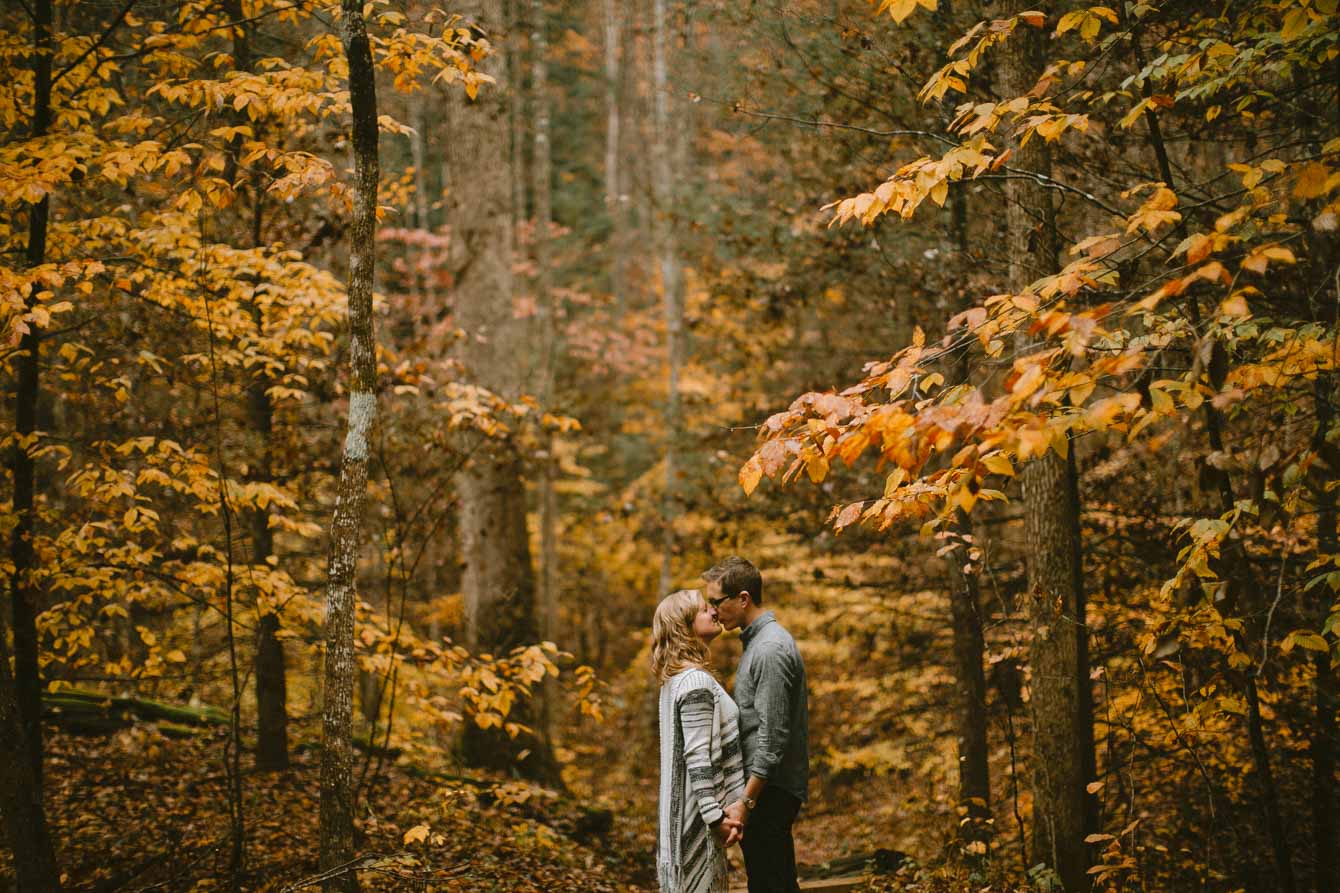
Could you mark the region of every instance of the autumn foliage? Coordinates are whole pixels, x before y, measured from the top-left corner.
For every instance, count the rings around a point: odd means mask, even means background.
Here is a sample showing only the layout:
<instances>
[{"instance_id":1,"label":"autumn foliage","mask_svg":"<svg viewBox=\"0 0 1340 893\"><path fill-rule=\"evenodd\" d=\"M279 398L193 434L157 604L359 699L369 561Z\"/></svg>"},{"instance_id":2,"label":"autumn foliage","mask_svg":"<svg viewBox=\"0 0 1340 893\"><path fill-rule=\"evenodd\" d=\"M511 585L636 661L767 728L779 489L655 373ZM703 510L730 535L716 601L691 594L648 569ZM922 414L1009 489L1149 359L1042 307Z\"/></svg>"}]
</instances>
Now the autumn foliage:
<instances>
[{"instance_id":1,"label":"autumn foliage","mask_svg":"<svg viewBox=\"0 0 1340 893\"><path fill-rule=\"evenodd\" d=\"M0 578L0 734L9 854L0 871L27 889L278 888L302 882L465 889L634 889L649 885L656 791L645 630L660 590L692 585L714 558L737 552L755 559L809 666L815 797L797 827L802 862L818 865L889 849L912 859L868 889L1335 890L1340 842L1336 779L1340 274L1340 29L1335 0L1038 5L892 0L780 4L582 2L363 5L376 89L377 152L371 357L348 329L357 184L344 10L303 0L68 3L24 0L0 11L0 419ZM332 532L343 459L362 450L367 480L352 547L351 766L359 865L319 866L315 842ZM1039 723L1052 692L1033 667L1057 636L1077 644L1065 674L1085 735ZM1074 561L1079 612L1041 584L1038 505L1074 506L1051 557ZM1078 738L1080 770L1060 781L1086 812L1056 835L1045 744ZM116 835L158 822L166 829L141 850ZM1042 496L1030 476L1046 467L1060 484ZM724 679L740 646L717 645ZM348 429L372 398L376 425Z\"/></svg>"}]
</instances>

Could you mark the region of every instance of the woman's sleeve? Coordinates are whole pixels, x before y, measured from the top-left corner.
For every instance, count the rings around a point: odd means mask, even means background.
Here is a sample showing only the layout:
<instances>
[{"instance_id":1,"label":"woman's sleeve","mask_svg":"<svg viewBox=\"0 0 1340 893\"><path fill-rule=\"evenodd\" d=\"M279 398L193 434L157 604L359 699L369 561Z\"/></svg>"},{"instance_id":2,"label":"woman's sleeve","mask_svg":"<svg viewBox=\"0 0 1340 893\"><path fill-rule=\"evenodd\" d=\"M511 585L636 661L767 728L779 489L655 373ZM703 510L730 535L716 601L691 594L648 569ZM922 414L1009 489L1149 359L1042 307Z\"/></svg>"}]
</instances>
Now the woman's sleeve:
<instances>
[{"instance_id":1,"label":"woman's sleeve","mask_svg":"<svg viewBox=\"0 0 1340 893\"><path fill-rule=\"evenodd\" d=\"M713 766L711 760L711 742L715 705L712 691L707 688L694 688L683 695L679 702L680 720L684 738L684 755L689 796L694 799L706 824L713 825L725 815L715 793Z\"/></svg>"}]
</instances>

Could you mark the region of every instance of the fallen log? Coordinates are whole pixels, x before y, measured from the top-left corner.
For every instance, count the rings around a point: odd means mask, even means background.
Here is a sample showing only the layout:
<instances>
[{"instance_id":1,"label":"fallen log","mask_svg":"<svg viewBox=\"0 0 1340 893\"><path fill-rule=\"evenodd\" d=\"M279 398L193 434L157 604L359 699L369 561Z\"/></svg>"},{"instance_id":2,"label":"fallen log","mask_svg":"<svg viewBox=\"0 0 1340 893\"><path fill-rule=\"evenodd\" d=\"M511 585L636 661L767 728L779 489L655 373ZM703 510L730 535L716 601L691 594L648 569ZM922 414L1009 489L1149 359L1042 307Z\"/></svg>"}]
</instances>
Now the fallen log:
<instances>
[{"instance_id":1,"label":"fallen log","mask_svg":"<svg viewBox=\"0 0 1340 893\"><path fill-rule=\"evenodd\" d=\"M81 689L63 689L43 693L43 719L73 732L87 734L106 734L127 727L137 721L171 724L179 730L185 727L202 728L228 725L230 720L226 712L212 706L191 707L142 698L110 695Z\"/></svg>"}]
</instances>

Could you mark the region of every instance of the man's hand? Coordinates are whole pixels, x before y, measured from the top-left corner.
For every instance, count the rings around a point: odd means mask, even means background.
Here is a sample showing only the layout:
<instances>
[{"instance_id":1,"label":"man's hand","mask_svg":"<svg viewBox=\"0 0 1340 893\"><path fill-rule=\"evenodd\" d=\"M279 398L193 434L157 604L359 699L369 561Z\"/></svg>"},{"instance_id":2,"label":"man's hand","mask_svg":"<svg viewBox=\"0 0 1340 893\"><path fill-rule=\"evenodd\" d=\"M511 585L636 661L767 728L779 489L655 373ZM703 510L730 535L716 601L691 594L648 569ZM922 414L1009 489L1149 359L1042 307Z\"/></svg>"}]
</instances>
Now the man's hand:
<instances>
[{"instance_id":1,"label":"man's hand","mask_svg":"<svg viewBox=\"0 0 1340 893\"><path fill-rule=\"evenodd\" d=\"M743 835L743 824L727 815L710 827L719 843L723 848L729 848L741 840Z\"/></svg>"},{"instance_id":2,"label":"man's hand","mask_svg":"<svg viewBox=\"0 0 1340 893\"><path fill-rule=\"evenodd\" d=\"M742 800L738 800L725 807L724 811L727 818L739 824L742 832L748 820L749 812Z\"/></svg>"}]
</instances>

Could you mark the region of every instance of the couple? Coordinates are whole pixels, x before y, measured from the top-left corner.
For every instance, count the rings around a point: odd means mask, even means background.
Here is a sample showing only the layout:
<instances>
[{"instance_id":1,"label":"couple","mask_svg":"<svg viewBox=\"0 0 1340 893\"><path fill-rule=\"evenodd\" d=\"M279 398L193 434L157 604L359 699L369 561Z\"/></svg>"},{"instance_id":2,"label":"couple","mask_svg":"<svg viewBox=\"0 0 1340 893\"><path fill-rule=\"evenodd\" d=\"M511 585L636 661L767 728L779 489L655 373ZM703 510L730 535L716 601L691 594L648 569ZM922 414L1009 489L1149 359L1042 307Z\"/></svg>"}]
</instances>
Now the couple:
<instances>
[{"instance_id":1,"label":"couple","mask_svg":"<svg viewBox=\"0 0 1340 893\"><path fill-rule=\"evenodd\" d=\"M807 793L808 759L807 690L804 666L792 636L777 622L773 611L763 609L762 577L754 564L732 556L704 573L705 590L682 590L665 597L657 607L653 621L652 667L660 684L660 771L658 873L662 893L726 893L726 849L738 841L742 846L750 893L798 893L792 826ZM723 628L741 630L743 650L731 698L712 675L708 645Z\"/></svg>"}]
</instances>

